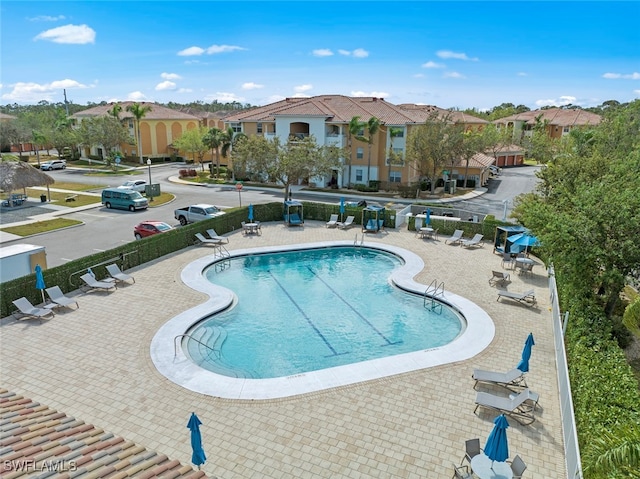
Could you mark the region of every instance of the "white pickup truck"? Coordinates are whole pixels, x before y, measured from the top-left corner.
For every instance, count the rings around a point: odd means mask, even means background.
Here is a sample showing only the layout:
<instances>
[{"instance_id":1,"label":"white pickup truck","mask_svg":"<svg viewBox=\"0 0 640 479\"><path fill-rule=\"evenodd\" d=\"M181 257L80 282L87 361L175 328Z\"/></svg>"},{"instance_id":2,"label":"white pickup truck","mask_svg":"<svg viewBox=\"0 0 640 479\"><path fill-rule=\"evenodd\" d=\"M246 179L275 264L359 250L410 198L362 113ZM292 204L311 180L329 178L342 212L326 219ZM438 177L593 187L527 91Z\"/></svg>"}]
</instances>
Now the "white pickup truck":
<instances>
[{"instance_id":1,"label":"white pickup truck","mask_svg":"<svg viewBox=\"0 0 640 479\"><path fill-rule=\"evenodd\" d=\"M214 205L202 204L197 204L186 207L177 209L174 212L174 216L180 223L182 225L216 217L226 213Z\"/></svg>"}]
</instances>

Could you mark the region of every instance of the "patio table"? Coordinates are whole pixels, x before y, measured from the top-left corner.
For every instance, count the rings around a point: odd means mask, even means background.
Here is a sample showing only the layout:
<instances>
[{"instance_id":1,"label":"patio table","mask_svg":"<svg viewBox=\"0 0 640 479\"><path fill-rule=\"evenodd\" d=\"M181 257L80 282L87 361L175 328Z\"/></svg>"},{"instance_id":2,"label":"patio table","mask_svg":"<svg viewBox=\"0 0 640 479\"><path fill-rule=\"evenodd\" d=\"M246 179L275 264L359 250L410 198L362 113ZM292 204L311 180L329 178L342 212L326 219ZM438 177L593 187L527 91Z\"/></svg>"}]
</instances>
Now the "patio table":
<instances>
[{"instance_id":1,"label":"patio table","mask_svg":"<svg viewBox=\"0 0 640 479\"><path fill-rule=\"evenodd\" d=\"M484 454L478 454L471 459L471 466L473 473L481 479L513 479L513 472L510 465L506 462L493 461Z\"/></svg>"}]
</instances>

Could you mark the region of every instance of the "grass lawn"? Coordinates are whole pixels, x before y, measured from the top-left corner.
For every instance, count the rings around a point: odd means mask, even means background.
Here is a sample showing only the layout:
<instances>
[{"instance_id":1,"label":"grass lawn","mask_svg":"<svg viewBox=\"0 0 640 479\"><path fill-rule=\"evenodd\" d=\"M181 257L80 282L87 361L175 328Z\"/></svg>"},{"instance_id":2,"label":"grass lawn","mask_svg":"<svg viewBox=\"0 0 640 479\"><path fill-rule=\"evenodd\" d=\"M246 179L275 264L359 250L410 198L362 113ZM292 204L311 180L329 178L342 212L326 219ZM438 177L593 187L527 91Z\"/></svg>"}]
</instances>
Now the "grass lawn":
<instances>
[{"instance_id":1,"label":"grass lawn","mask_svg":"<svg viewBox=\"0 0 640 479\"><path fill-rule=\"evenodd\" d=\"M71 226L82 224L82 222L77 220L62 218L55 218L50 220L40 221L26 225L2 228L2 231L24 237L40 233L59 229Z\"/></svg>"}]
</instances>

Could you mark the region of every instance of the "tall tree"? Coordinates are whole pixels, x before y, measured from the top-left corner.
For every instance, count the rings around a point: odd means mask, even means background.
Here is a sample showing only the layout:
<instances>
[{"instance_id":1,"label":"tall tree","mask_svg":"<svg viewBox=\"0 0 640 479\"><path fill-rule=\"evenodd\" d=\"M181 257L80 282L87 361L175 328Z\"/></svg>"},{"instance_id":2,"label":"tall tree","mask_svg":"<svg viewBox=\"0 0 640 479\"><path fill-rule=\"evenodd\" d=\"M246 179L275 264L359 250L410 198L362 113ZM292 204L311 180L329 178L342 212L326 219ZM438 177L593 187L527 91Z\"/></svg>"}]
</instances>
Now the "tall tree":
<instances>
[{"instance_id":1,"label":"tall tree","mask_svg":"<svg viewBox=\"0 0 640 479\"><path fill-rule=\"evenodd\" d=\"M367 177L367 185L368 187L370 182L371 162L371 152L375 137L379 130L381 125L381 123L379 119L375 117L372 117L365 123L368 134L367 136L361 135L356 136L357 139L364 142L368 144L368 154Z\"/></svg>"},{"instance_id":2,"label":"tall tree","mask_svg":"<svg viewBox=\"0 0 640 479\"><path fill-rule=\"evenodd\" d=\"M360 134L364 129L365 123L361 121L359 116L353 116L348 125L347 134L348 132L348 151L349 153L347 157L349 162L348 165L348 179L347 186L349 187L351 183L352 173L352 164L353 144L353 140L358 138Z\"/></svg>"},{"instance_id":3,"label":"tall tree","mask_svg":"<svg viewBox=\"0 0 640 479\"><path fill-rule=\"evenodd\" d=\"M114 118L118 120L120 119L119 116L122 110L122 107L119 103L115 103L111 109L106 112Z\"/></svg>"},{"instance_id":4,"label":"tall tree","mask_svg":"<svg viewBox=\"0 0 640 479\"><path fill-rule=\"evenodd\" d=\"M202 171L204 171L204 156L209 148L209 146L205 143L204 138L208 133L210 131L205 127L187 129L178 139L174 140L175 147L190 154L191 154L193 163L200 163Z\"/></svg>"},{"instance_id":5,"label":"tall tree","mask_svg":"<svg viewBox=\"0 0 640 479\"><path fill-rule=\"evenodd\" d=\"M144 105L136 102L131 105L127 106L126 111L130 112L134 117L135 121L136 141L139 159L139 163L143 165L142 152L141 138L140 129L140 122L152 108L150 105Z\"/></svg>"},{"instance_id":6,"label":"tall tree","mask_svg":"<svg viewBox=\"0 0 640 479\"><path fill-rule=\"evenodd\" d=\"M122 144L134 144L135 140L130 135L127 129L121 124L119 120L111 116L102 116L87 119L82 121L79 128L76 132L79 143L86 146L92 146L101 145L104 150L104 160L108 166L112 166L112 160L119 154L118 147Z\"/></svg>"},{"instance_id":7,"label":"tall tree","mask_svg":"<svg viewBox=\"0 0 640 479\"><path fill-rule=\"evenodd\" d=\"M206 146L212 150L212 156L215 156L216 160L216 177L218 177L220 172L220 148L222 145L225 133L224 131L214 127L215 128L211 128L203 138L203 140Z\"/></svg>"}]
</instances>

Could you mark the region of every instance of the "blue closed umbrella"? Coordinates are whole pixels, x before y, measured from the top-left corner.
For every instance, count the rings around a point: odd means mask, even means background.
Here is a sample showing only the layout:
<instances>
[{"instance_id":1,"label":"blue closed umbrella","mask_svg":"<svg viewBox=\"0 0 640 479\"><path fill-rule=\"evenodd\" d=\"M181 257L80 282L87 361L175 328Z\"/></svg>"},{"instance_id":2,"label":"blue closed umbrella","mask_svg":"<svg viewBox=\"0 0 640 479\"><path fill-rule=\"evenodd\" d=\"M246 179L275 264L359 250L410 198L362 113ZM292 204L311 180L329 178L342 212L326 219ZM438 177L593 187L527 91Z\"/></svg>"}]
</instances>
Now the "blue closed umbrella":
<instances>
[{"instance_id":1,"label":"blue closed umbrella","mask_svg":"<svg viewBox=\"0 0 640 479\"><path fill-rule=\"evenodd\" d=\"M44 304L45 300L44 295L44 290L46 287L41 267L38 263L35 267L36 281L36 289L42 290L41 291L42 297L42 301Z\"/></svg>"},{"instance_id":2,"label":"blue closed umbrella","mask_svg":"<svg viewBox=\"0 0 640 479\"><path fill-rule=\"evenodd\" d=\"M250 222L253 222L254 216L253 210L253 206L251 203L248 208L248 218Z\"/></svg>"},{"instance_id":3,"label":"blue closed umbrella","mask_svg":"<svg viewBox=\"0 0 640 479\"><path fill-rule=\"evenodd\" d=\"M495 461L504 463L509 456L506 430L509 426L508 422L504 414L503 414L494 418L494 427L489 436L488 437L484 450L485 455L494 462Z\"/></svg>"},{"instance_id":4,"label":"blue closed umbrella","mask_svg":"<svg viewBox=\"0 0 640 479\"><path fill-rule=\"evenodd\" d=\"M426 224L428 227L430 224L430 218L431 212L430 208L427 208L426 213L425 225Z\"/></svg>"},{"instance_id":5,"label":"blue closed umbrella","mask_svg":"<svg viewBox=\"0 0 640 479\"><path fill-rule=\"evenodd\" d=\"M343 221L343 216L345 212L345 206L344 197L341 197L340 200L340 206L339 210L341 217L341 221Z\"/></svg>"},{"instance_id":6,"label":"blue closed umbrella","mask_svg":"<svg viewBox=\"0 0 640 479\"><path fill-rule=\"evenodd\" d=\"M518 364L516 368L523 372L529 372L529 361L531 354L532 346L535 345L534 339L532 333L529 333L524 346L522 353L521 361Z\"/></svg>"},{"instance_id":7,"label":"blue closed umbrella","mask_svg":"<svg viewBox=\"0 0 640 479\"><path fill-rule=\"evenodd\" d=\"M187 425L191 432L192 459L192 463L200 469L200 466L206 462L206 458L205 453L202 447L202 441L200 429L201 422L195 413L192 413Z\"/></svg>"}]
</instances>

